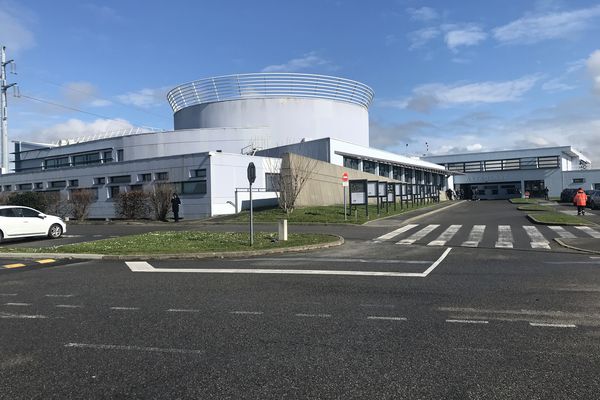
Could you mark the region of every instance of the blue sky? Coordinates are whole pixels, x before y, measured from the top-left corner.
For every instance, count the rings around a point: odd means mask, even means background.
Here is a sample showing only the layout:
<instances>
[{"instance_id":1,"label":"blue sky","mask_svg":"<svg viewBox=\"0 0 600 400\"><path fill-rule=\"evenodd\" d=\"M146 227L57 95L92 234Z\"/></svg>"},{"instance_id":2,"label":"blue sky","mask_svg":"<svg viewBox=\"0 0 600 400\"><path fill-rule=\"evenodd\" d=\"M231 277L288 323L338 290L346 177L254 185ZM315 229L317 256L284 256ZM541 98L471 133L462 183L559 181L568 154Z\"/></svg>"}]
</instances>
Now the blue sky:
<instances>
[{"instance_id":1,"label":"blue sky","mask_svg":"<svg viewBox=\"0 0 600 400\"><path fill-rule=\"evenodd\" d=\"M282 1L107 1L103 2L0 0L0 42L8 47L9 58L16 58L18 75L9 75L9 82L18 82L22 98L9 97L9 138L44 142L139 126L172 129L172 113L164 97L167 90L181 83L211 76L262 71L282 71L330 74L360 81L375 89L375 100L370 110L372 146L406 154L434 154L573 144L600 166L600 1L418 1L406 0L369 2L324 0ZM36 99L65 106L59 107Z\"/></svg>"}]
</instances>

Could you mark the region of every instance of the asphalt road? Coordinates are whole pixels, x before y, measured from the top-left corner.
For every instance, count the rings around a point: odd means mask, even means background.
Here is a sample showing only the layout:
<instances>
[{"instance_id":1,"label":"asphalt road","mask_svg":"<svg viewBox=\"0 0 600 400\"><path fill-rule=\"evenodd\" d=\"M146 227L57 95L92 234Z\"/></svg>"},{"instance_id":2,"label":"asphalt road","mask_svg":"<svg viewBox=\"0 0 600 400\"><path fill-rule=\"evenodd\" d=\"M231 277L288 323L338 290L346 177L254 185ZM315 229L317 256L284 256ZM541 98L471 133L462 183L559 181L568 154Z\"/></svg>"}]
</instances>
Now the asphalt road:
<instances>
[{"instance_id":1,"label":"asphalt road","mask_svg":"<svg viewBox=\"0 0 600 400\"><path fill-rule=\"evenodd\" d=\"M349 228L350 240L342 247L318 252L241 260L153 261L145 265L146 272L134 272L123 262L71 262L3 271L0 278L0 399L190 398L217 399L347 398L434 399L597 399L600 383L596 375L600 365L600 258L552 249L533 249L527 236L514 235L515 248L428 246L448 225L464 225L455 235L465 234L476 224L489 226L482 241L493 243L497 225L510 225L515 233L527 221L505 202L468 202L415 222L414 230L433 224L440 227L412 244L396 244L414 231L406 231L389 240L372 240L399 226L370 227L361 232ZM345 228L334 227L345 237ZM221 271L205 273L208 268Z\"/></svg>"}]
</instances>

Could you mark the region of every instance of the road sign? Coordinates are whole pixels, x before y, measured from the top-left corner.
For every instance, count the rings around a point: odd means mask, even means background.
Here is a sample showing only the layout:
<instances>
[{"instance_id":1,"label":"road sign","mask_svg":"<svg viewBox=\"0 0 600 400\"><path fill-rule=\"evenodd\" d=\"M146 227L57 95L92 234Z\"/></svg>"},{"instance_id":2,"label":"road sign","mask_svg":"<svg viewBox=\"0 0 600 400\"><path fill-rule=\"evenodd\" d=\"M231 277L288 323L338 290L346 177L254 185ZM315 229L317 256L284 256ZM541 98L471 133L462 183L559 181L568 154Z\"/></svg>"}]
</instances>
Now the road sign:
<instances>
[{"instance_id":1,"label":"road sign","mask_svg":"<svg viewBox=\"0 0 600 400\"><path fill-rule=\"evenodd\" d=\"M250 184L252 184L255 182L256 176L256 170L255 166L253 162L250 162L247 168L247 177Z\"/></svg>"},{"instance_id":2,"label":"road sign","mask_svg":"<svg viewBox=\"0 0 600 400\"><path fill-rule=\"evenodd\" d=\"M344 172L342 175L342 186L345 187L343 188L348 187L348 183L349 177L347 172Z\"/></svg>"}]
</instances>

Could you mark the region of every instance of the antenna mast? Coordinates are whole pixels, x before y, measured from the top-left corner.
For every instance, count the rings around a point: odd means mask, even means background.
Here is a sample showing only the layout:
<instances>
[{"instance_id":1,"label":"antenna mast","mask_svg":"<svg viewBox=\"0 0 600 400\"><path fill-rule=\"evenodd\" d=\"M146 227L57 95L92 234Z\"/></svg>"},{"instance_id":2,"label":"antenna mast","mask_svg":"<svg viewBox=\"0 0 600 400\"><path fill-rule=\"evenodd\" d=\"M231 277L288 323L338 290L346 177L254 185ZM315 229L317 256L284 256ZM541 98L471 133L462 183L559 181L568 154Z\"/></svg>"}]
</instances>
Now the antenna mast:
<instances>
[{"instance_id":1,"label":"antenna mast","mask_svg":"<svg viewBox=\"0 0 600 400\"><path fill-rule=\"evenodd\" d=\"M1 139L0 154L0 174L5 174L9 172L8 143L8 127L7 104L7 89L17 84L15 83L7 84L6 79L6 66L14 62L13 59L6 61L6 46L1 46L0 82L0 83L0 134Z\"/></svg>"}]
</instances>

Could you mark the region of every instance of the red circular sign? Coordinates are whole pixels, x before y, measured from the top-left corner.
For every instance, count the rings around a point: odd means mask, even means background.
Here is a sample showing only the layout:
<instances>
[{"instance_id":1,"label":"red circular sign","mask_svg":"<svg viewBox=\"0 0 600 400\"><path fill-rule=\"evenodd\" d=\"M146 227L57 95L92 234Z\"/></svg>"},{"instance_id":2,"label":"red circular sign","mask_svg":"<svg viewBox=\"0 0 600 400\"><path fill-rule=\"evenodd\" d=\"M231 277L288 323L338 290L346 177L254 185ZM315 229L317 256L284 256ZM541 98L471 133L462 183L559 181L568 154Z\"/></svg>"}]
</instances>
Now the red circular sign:
<instances>
[{"instance_id":1,"label":"red circular sign","mask_svg":"<svg viewBox=\"0 0 600 400\"><path fill-rule=\"evenodd\" d=\"M347 182L349 178L348 175L347 171L346 173L345 171L342 176L342 180L343 182Z\"/></svg>"}]
</instances>

